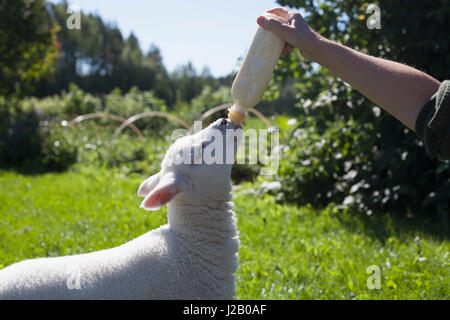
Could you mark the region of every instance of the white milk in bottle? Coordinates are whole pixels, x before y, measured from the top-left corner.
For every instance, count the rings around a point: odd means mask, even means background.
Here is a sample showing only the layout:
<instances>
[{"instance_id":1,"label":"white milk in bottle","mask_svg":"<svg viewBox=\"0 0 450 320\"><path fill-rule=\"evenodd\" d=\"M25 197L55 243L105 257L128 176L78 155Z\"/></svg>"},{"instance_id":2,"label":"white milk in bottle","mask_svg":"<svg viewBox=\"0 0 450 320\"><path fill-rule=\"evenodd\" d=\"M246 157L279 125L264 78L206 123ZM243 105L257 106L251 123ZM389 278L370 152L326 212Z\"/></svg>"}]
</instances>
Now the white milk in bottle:
<instances>
[{"instance_id":1,"label":"white milk in bottle","mask_svg":"<svg viewBox=\"0 0 450 320\"><path fill-rule=\"evenodd\" d=\"M233 122L235 126L239 125L247 118L246 111L254 106L260 101L269 82L276 64L285 45L285 41L277 35L258 26L258 27L247 53L232 85L231 94L232 94L233 104L229 111L228 117ZM264 13L263 17L275 19L286 23L286 20L276 15L269 13Z\"/></svg>"}]
</instances>

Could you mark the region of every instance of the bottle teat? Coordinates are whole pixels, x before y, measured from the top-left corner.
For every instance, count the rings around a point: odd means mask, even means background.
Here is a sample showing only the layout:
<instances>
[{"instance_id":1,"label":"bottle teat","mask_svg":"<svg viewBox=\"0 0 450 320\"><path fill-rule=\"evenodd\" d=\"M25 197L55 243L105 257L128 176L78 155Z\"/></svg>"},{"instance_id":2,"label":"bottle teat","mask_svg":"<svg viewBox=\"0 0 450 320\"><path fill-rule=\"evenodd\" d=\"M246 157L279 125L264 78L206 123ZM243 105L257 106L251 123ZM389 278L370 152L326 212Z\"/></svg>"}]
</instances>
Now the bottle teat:
<instances>
[{"instance_id":1,"label":"bottle teat","mask_svg":"<svg viewBox=\"0 0 450 320\"><path fill-rule=\"evenodd\" d=\"M228 109L228 117L233 123L236 127L242 124L248 116L246 114L245 108L244 110L235 105L234 105Z\"/></svg>"}]
</instances>

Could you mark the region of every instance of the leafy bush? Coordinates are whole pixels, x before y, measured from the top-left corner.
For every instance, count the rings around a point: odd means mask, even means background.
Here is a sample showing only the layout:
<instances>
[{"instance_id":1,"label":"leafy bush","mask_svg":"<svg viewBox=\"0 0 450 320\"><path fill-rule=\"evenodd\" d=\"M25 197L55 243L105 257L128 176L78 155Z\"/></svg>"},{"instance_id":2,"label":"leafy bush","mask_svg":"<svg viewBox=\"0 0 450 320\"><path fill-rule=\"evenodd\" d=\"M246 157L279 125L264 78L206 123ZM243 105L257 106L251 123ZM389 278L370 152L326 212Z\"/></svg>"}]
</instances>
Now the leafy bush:
<instances>
[{"instance_id":1,"label":"leafy bush","mask_svg":"<svg viewBox=\"0 0 450 320\"><path fill-rule=\"evenodd\" d=\"M19 0L12 2L8 2L4 1L0 2L0 70L1 74L0 81L0 95L9 96L23 96L32 90L32 84L44 76L48 76L54 69L54 63L58 55L56 44L56 36L57 28L54 21L51 17L46 9L47 5L46 1L42 0L29 1L25 0Z\"/></svg>"},{"instance_id":2,"label":"leafy bush","mask_svg":"<svg viewBox=\"0 0 450 320\"><path fill-rule=\"evenodd\" d=\"M56 123L49 125L45 122L41 127L41 134L42 138L40 162L41 162L42 170L49 171L66 171L71 165L77 161L78 149L75 145L72 144L60 124Z\"/></svg>"},{"instance_id":3,"label":"leafy bush","mask_svg":"<svg viewBox=\"0 0 450 320\"><path fill-rule=\"evenodd\" d=\"M338 203L341 207L351 207L368 214L378 211L389 211L402 212L410 215L420 213L445 215L450 197L449 163L429 159L415 134L402 128L395 119L384 119L385 129L375 133L373 127L380 128L378 118L374 117L370 122L359 122L351 117L327 123L323 130L319 130L318 117L306 117L284 137L284 158L281 162L278 177L282 186L280 199L303 204L310 203L324 207L331 202ZM398 136L402 130L404 137L398 141L392 140L394 130Z\"/></svg>"},{"instance_id":4,"label":"leafy bush","mask_svg":"<svg viewBox=\"0 0 450 320\"><path fill-rule=\"evenodd\" d=\"M156 97L155 96L152 91L141 91L134 87L130 91L122 95L119 89L114 90L109 94L105 96L104 100L105 106L103 110L104 112L121 116L127 118L140 113L151 111L160 111L167 112L167 107L164 101ZM147 133L152 134L156 133L162 135L165 129L171 125L168 126L168 120L158 117L148 117L137 120L135 124ZM113 125L117 127L117 122Z\"/></svg>"},{"instance_id":5,"label":"leafy bush","mask_svg":"<svg viewBox=\"0 0 450 320\"><path fill-rule=\"evenodd\" d=\"M110 167L119 166L129 171L154 172L154 167L160 163L160 157L164 152L171 129L177 127L165 119L157 117L139 119L135 124L145 133L146 139L139 139L135 133L127 130L111 141L112 137L120 122L104 119L91 120L79 123L72 127L67 127L68 121L81 114L96 112L103 112L118 115L125 118L147 111L166 111L166 106L164 101L155 97L151 91L140 91L133 87L127 94L122 94L118 89L105 96L97 97L83 91L73 83L69 91L57 96L38 99L32 97L19 101L8 101L0 96L0 166L7 168L14 168L30 172L57 171L65 170L76 162Z\"/></svg>"},{"instance_id":6,"label":"leafy bush","mask_svg":"<svg viewBox=\"0 0 450 320\"><path fill-rule=\"evenodd\" d=\"M226 87L221 87L217 90L215 92L211 86L205 86L202 91L201 94L194 98L191 103L191 113L194 120L198 119L203 113L216 106L227 103L231 103L232 101L230 88Z\"/></svg>"},{"instance_id":7,"label":"leafy bush","mask_svg":"<svg viewBox=\"0 0 450 320\"><path fill-rule=\"evenodd\" d=\"M22 167L30 168L35 166L35 162L41 155L42 137L39 130L39 120L37 115L34 111L28 112L18 109L8 108L4 106L0 110L0 163L2 167Z\"/></svg>"},{"instance_id":8,"label":"leafy bush","mask_svg":"<svg viewBox=\"0 0 450 320\"><path fill-rule=\"evenodd\" d=\"M78 150L77 157L77 163L82 165L111 168L116 167L120 168L125 172L139 172L147 174L153 173L159 169L160 163L169 143L169 136L160 136L154 135L146 136L142 139L133 134L123 133L112 140L114 129L92 121L79 124L75 126L62 128L62 132L66 140L69 144L73 146Z\"/></svg>"},{"instance_id":9,"label":"leafy bush","mask_svg":"<svg viewBox=\"0 0 450 320\"><path fill-rule=\"evenodd\" d=\"M231 177L233 181L233 182L238 184L245 181L254 181L256 178L260 173L261 168L257 165L241 164L234 164L232 168Z\"/></svg>"},{"instance_id":10,"label":"leafy bush","mask_svg":"<svg viewBox=\"0 0 450 320\"><path fill-rule=\"evenodd\" d=\"M306 118L304 122L291 131L290 135L286 138L284 150L286 158L282 160L279 172L280 177L283 181L283 190L286 200L299 202L301 204L311 203L317 205L324 204L331 199L336 202L342 202L346 196L347 185L354 177L354 172L358 169L355 164L362 162L359 157L363 148L367 148L369 137L361 130L357 126L354 121L342 122L335 122L320 135L311 124L312 118Z\"/></svg>"},{"instance_id":11,"label":"leafy bush","mask_svg":"<svg viewBox=\"0 0 450 320\"><path fill-rule=\"evenodd\" d=\"M140 91L134 86L130 91L124 94L118 89L113 90L112 92L105 96L105 106L103 111L121 116L127 118L136 114L148 111L168 111L164 101L154 96L153 91Z\"/></svg>"},{"instance_id":12,"label":"leafy bush","mask_svg":"<svg viewBox=\"0 0 450 320\"><path fill-rule=\"evenodd\" d=\"M72 83L69 87L69 90L66 94L64 91L62 95L64 106L63 105L64 114L75 116L83 114L96 112L101 111L102 108L101 99L83 91L77 85Z\"/></svg>"},{"instance_id":13,"label":"leafy bush","mask_svg":"<svg viewBox=\"0 0 450 320\"><path fill-rule=\"evenodd\" d=\"M77 149L69 144L62 133L58 124L51 124L47 121L41 121L38 115L34 110L28 111L24 111L20 108L5 109L0 110L0 166L6 168L13 168L29 172L58 171L62 171L67 169L76 161L77 155Z\"/></svg>"},{"instance_id":14,"label":"leafy bush","mask_svg":"<svg viewBox=\"0 0 450 320\"><path fill-rule=\"evenodd\" d=\"M64 92L60 95L38 99L33 97L24 99L21 108L24 110L37 110L41 117L54 121L71 120L80 115L90 113L101 112L120 116L126 119L132 116L143 112L152 111L161 111L166 112L167 108L165 102L154 95L152 91L141 91L136 88L132 88L129 92L122 94L120 90L116 89L106 95L95 96L82 90L76 84L71 84L69 92ZM135 124L147 133L154 133L163 134L166 128L171 128L171 125L167 126L168 120L157 117L139 119ZM93 121L112 130L116 129L121 123L107 119L98 119Z\"/></svg>"},{"instance_id":15,"label":"leafy bush","mask_svg":"<svg viewBox=\"0 0 450 320\"><path fill-rule=\"evenodd\" d=\"M43 117L47 119L55 119L65 117L65 111L66 113L65 106L66 104L63 96L55 95L56 96L51 96L43 98L29 97L26 98L21 101L21 109L25 111L29 111L34 110Z\"/></svg>"}]
</instances>

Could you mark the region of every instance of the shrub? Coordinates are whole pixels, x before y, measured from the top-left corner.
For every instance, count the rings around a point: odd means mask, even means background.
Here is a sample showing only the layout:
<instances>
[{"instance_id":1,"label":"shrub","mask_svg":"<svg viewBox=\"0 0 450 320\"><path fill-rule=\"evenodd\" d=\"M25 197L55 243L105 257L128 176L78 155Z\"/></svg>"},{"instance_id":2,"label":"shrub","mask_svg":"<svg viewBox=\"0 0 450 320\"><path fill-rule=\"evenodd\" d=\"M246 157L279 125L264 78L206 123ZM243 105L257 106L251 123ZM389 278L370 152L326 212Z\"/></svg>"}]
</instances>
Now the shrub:
<instances>
[{"instance_id":1,"label":"shrub","mask_svg":"<svg viewBox=\"0 0 450 320\"><path fill-rule=\"evenodd\" d=\"M69 92L63 94L64 112L65 114L75 116L83 114L97 112L102 110L101 99L83 91L75 84L71 83L69 87Z\"/></svg>"},{"instance_id":2,"label":"shrub","mask_svg":"<svg viewBox=\"0 0 450 320\"><path fill-rule=\"evenodd\" d=\"M64 171L70 168L70 166L77 161L78 150L77 146L72 143L67 136L64 128L60 124L56 123L49 125L45 122L41 127L41 135L42 137L40 163L41 161L42 170L49 171Z\"/></svg>"},{"instance_id":3,"label":"shrub","mask_svg":"<svg viewBox=\"0 0 450 320\"><path fill-rule=\"evenodd\" d=\"M254 181L256 178L260 173L261 168L257 165L239 164L234 164L232 168L231 177L234 183L238 184L245 181Z\"/></svg>"},{"instance_id":4,"label":"shrub","mask_svg":"<svg viewBox=\"0 0 450 320\"><path fill-rule=\"evenodd\" d=\"M113 114L128 118L137 114L149 111L160 111L167 112L167 107L164 101L155 96L152 91L140 91L134 87L127 93L123 95L119 89L114 90L109 94L105 96L105 103L104 112ZM147 117L136 121L136 125L148 133L154 134L156 130L157 134L162 134L161 131L167 128L168 120L158 117Z\"/></svg>"},{"instance_id":5,"label":"shrub","mask_svg":"<svg viewBox=\"0 0 450 320\"><path fill-rule=\"evenodd\" d=\"M338 203L342 207L351 207L370 214L376 211L393 211L411 214L423 213L428 214L445 214L450 196L449 162L439 162L428 157L414 133L401 127L395 119L384 119L385 128L381 128L376 117L372 121L362 122L356 121L351 117L330 122L321 130L317 124L318 118L306 117L284 137L284 156L281 162L278 177L282 187L279 199L302 204L311 203L324 207L331 202ZM398 131L403 132L404 137L397 142L390 137L402 134ZM378 127L378 132L373 130Z\"/></svg>"},{"instance_id":6,"label":"shrub","mask_svg":"<svg viewBox=\"0 0 450 320\"><path fill-rule=\"evenodd\" d=\"M80 123L73 127L61 127L62 122L66 125L68 121L81 114L99 111L118 115L127 118L138 113L149 111L166 111L165 102L155 97L151 91L140 91L134 88L123 96L118 89L101 98L96 97L84 92L75 85L70 85L70 91L59 96L37 99L32 97L19 101L7 101L0 96L0 166L4 168L12 168L28 172L62 171L68 169L72 163L79 162L89 164L112 166L122 166L131 171L148 171L152 172L154 163L149 164L146 155L151 153L150 159L155 150L151 149L151 145L158 146L167 142L162 138L168 135L168 131L175 126L168 124L168 120L156 117L140 119L136 123L146 135L146 139L139 139L133 131L129 137L127 129L115 139L111 140L113 134L120 123L106 119L97 119ZM156 150L159 155L166 149ZM155 140L151 144L147 143L149 139Z\"/></svg>"},{"instance_id":7,"label":"shrub","mask_svg":"<svg viewBox=\"0 0 450 320\"><path fill-rule=\"evenodd\" d=\"M55 123L52 124L47 121L41 121L38 115L34 110L24 111L17 106L16 108L5 108L0 111L0 166L4 168L12 168L28 172L61 171L68 169L76 160L77 156L77 149L69 144L62 133L59 124Z\"/></svg>"},{"instance_id":8,"label":"shrub","mask_svg":"<svg viewBox=\"0 0 450 320\"><path fill-rule=\"evenodd\" d=\"M197 120L202 114L213 107L223 104L232 102L231 93L231 89L227 87L221 87L217 90L215 92L211 86L205 86L202 91L201 94L194 98L191 102L191 116L193 120Z\"/></svg>"},{"instance_id":9,"label":"shrub","mask_svg":"<svg viewBox=\"0 0 450 320\"><path fill-rule=\"evenodd\" d=\"M41 154L42 137L39 130L39 120L37 114L33 111L25 112L18 108L2 108L0 111L0 159L2 167L26 168L31 169L34 167Z\"/></svg>"},{"instance_id":10,"label":"shrub","mask_svg":"<svg viewBox=\"0 0 450 320\"><path fill-rule=\"evenodd\" d=\"M112 90L112 92L105 96L105 107L103 111L121 116L127 118L136 114L148 111L166 111L167 109L164 100L155 97L152 91L141 91L134 87L130 89L131 90L123 95L119 89Z\"/></svg>"}]
</instances>

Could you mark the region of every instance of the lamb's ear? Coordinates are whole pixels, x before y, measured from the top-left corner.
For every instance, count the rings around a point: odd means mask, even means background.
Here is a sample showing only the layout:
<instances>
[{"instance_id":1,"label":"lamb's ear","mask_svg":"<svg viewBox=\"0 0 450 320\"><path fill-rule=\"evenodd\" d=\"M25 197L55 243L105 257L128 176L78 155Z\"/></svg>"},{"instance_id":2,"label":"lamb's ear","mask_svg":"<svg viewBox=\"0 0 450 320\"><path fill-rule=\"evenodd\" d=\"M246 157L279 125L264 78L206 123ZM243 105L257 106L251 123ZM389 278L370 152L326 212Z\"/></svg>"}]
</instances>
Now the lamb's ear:
<instances>
[{"instance_id":1,"label":"lamb's ear","mask_svg":"<svg viewBox=\"0 0 450 320\"><path fill-rule=\"evenodd\" d=\"M160 181L161 177L161 172L157 172L159 173L153 175L144 181L140 186L138 192L138 196L145 197L153 190Z\"/></svg>"},{"instance_id":2,"label":"lamb's ear","mask_svg":"<svg viewBox=\"0 0 450 320\"><path fill-rule=\"evenodd\" d=\"M181 191L183 181L177 177L174 173L170 172L161 177L159 182L153 190L146 197L142 202L140 207L149 210L156 210L160 208L167 203L172 199Z\"/></svg>"}]
</instances>

